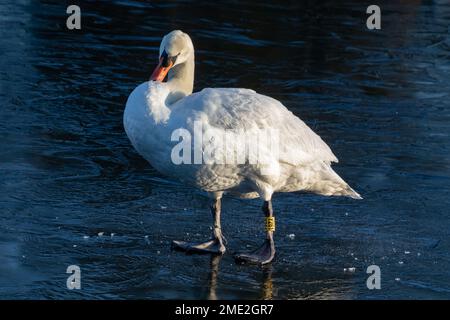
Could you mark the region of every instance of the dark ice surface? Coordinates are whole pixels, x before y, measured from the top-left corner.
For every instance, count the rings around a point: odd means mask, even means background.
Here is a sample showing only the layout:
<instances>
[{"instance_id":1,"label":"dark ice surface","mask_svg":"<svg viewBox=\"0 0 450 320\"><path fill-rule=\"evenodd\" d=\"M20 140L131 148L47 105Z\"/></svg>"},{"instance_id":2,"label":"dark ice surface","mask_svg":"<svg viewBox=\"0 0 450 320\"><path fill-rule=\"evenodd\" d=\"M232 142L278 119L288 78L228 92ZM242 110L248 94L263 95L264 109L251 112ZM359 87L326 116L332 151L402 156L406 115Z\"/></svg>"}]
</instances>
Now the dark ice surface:
<instances>
[{"instance_id":1,"label":"dark ice surface","mask_svg":"<svg viewBox=\"0 0 450 320\"><path fill-rule=\"evenodd\" d=\"M62 1L0 0L0 299L107 299L204 298L249 299L405 299L450 298L449 206L450 200L450 1L378 1L382 11L382 29L371 31L366 28L366 1L293 1L288 5L241 1L218 4L213 1L135 1L78 1L82 14L82 30L66 29L66 5ZM260 200L223 199L223 228L228 241L228 252L222 257L187 255L169 250L171 239L204 241L210 234L209 200L199 192L160 175L134 151L123 130L122 117L126 99L135 86L148 79L156 63L160 37L175 28L190 33L196 48L196 91L206 87L246 87L276 98L300 117L328 143L341 162L333 168L365 198L361 201L344 198L330 198L301 193L275 194L273 207L277 217L277 259L270 267L235 265L231 252L258 247L264 236ZM78 265L81 269L82 290L67 290L67 266ZM381 268L381 290L368 290L366 268L373 263Z\"/></svg>"}]
</instances>

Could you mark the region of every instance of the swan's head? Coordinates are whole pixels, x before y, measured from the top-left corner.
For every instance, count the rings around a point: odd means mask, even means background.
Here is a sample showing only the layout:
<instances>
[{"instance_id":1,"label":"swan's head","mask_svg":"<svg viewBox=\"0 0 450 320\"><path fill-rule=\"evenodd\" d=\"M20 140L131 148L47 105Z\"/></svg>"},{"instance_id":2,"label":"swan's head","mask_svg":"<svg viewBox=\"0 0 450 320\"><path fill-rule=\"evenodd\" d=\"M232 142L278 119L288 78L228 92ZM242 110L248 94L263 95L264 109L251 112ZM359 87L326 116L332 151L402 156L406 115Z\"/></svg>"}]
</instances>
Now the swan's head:
<instances>
[{"instance_id":1,"label":"swan's head","mask_svg":"<svg viewBox=\"0 0 450 320\"><path fill-rule=\"evenodd\" d=\"M191 40L189 36L185 33L179 30L174 30L163 37L160 47L159 54L159 63L151 76L151 80L158 81L163 81L169 70L177 65L181 64L187 61L194 53L194 48Z\"/></svg>"}]
</instances>

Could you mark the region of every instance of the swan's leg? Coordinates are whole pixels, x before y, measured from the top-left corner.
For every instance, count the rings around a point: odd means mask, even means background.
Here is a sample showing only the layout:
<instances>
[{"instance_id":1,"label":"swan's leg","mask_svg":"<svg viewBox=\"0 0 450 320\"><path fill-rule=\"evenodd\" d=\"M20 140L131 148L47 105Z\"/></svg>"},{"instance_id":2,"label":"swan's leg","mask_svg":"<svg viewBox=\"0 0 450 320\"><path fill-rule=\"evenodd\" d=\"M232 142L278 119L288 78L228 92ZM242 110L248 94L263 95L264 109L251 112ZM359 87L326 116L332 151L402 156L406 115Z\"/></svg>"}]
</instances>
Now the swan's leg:
<instances>
[{"instance_id":1,"label":"swan's leg","mask_svg":"<svg viewBox=\"0 0 450 320\"><path fill-rule=\"evenodd\" d=\"M223 254L225 251L224 240L225 240L222 234L221 227L220 217L221 211L221 199L217 197L211 207L211 212L213 216L214 222L212 239L202 243L193 243L182 241L173 241L171 246L175 249L192 253L204 253Z\"/></svg>"},{"instance_id":2,"label":"swan's leg","mask_svg":"<svg viewBox=\"0 0 450 320\"><path fill-rule=\"evenodd\" d=\"M235 255L235 260L240 263L244 262L261 264L265 264L270 263L273 259L275 255L275 246L273 238L273 234L275 230L275 218L273 214L272 205L271 200L264 202L262 209L265 216L266 222L266 238L263 244L257 249L251 252L247 253L240 253Z\"/></svg>"}]
</instances>

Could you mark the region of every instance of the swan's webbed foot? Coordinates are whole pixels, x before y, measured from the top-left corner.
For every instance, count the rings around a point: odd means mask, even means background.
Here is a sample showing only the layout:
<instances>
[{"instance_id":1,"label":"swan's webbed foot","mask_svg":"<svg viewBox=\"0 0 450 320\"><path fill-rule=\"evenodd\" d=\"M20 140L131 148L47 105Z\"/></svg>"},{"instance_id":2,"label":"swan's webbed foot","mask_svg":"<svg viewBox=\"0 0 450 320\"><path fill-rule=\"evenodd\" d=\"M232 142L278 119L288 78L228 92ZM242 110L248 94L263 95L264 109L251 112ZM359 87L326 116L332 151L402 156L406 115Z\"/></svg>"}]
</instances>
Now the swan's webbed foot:
<instances>
[{"instance_id":1,"label":"swan's webbed foot","mask_svg":"<svg viewBox=\"0 0 450 320\"><path fill-rule=\"evenodd\" d=\"M204 242L200 243L196 242L174 241L172 243L172 248L176 250L183 251L187 253L193 253L216 254L224 254L226 250L222 239L217 238Z\"/></svg>"},{"instance_id":2,"label":"swan's webbed foot","mask_svg":"<svg viewBox=\"0 0 450 320\"><path fill-rule=\"evenodd\" d=\"M263 265L270 263L274 259L275 253L275 246L273 238L273 234L275 230L275 218L273 214L272 205L271 201L269 200L264 202L262 209L266 219L265 228L266 226L266 239L263 244L257 249L251 252L247 253L239 253L234 256L236 263L251 263Z\"/></svg>"},{"instance_id":3,"label":"swan's webbed foot","mask_svg":"<svg viewBox=\"0 0 450 320\"><path fill-rule=\"evenodd\" d=\"M183 251L190 253L219 254L221 255L225 253L226 249L224 243L226 240L222 234L220 220L221 200L220 196L215 199L215 200L211 208L211 212L213 216L214 222L213 232L212 239L205 242L200 243L196 242L174 241L172 243L172 248L176 250Z\"/></svg>"},{"instance_id":4,"label":"swan's webbed foot","mask_svg":"<svg viewBox=\"0 0 450 320\"><path fill-rule=\"evenodd\" d=\"M236 263L249 263L258 264L262 265L270 263L274 259L275 253L275 248L274 243L272 239L266 239L261 247L251 252L245 253L239 253L234 256Z\"/></svg>"}]
</instances>

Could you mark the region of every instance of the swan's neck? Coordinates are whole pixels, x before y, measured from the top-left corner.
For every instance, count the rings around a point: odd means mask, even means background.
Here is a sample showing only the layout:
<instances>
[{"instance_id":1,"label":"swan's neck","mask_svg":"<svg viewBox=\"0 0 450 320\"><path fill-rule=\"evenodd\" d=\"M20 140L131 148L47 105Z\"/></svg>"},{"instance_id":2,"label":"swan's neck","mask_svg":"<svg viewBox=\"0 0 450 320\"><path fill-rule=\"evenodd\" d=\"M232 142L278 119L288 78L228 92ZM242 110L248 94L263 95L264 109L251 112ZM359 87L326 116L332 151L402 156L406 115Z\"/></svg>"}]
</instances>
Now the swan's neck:
<instances>
[{"instance_id":1,"label":"swan's neck","mask_svg":"<svg viewBox=\"0 0 450 320\"><path fill-rule=\"evenodd\" d=\"M156 124L165 123L169 120L171 113L170 107L172 104L186 96L190 95L193 91L194 71L194 56L193 52L185 62L174 67L169 71L168 82L164 83L153 81L148 81L148 89L146 93L146 104Z\"/></svg>"},{"instance_id":2,"label":"swan's neck","mask_svg":"<svg viewBox=\"0 0 450 320\"><path fill-rule=\"evenodd\" d=\"M168 75L168 79L167 83L170 89L170 94L168 98L168 104L171 104L192 93L193 92L194 74L195 64L194 57L194 53L192 52L187 60L183 63L177 65L170 70Z\"/></svg>"}]
</instances>

